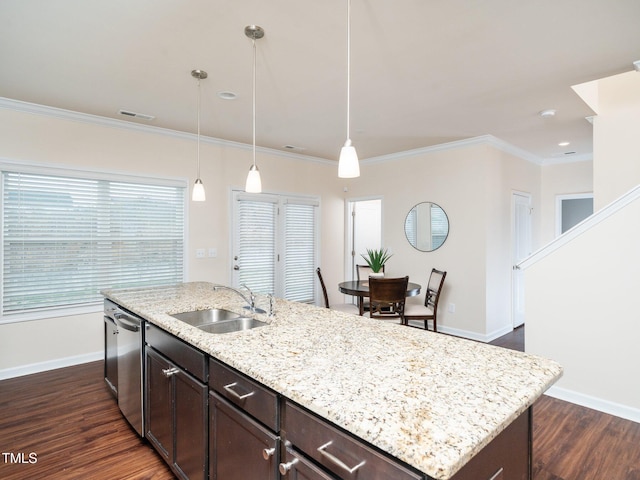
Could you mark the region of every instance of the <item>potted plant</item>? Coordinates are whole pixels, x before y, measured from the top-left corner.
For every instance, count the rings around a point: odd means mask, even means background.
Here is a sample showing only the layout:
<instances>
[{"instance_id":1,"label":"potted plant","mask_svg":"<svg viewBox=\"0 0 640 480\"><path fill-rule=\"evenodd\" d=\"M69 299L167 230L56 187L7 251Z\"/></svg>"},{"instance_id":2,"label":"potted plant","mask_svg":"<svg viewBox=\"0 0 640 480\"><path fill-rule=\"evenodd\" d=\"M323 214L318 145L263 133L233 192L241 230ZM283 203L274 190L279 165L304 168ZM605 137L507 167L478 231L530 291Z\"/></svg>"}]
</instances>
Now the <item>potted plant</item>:
<instances>
[{"instance_id":1,"label":"potted plant","mask_svg":"<svg viewBox=\"0 0 640 480\"><path fill-rule=\"evenodd\" d=\"M379 249L367 249L367 255L361 255L371 269L374 274L373 276L384 276L383 268L388 259L392 256L385 247Z\"/></svg>"}]
</instances>

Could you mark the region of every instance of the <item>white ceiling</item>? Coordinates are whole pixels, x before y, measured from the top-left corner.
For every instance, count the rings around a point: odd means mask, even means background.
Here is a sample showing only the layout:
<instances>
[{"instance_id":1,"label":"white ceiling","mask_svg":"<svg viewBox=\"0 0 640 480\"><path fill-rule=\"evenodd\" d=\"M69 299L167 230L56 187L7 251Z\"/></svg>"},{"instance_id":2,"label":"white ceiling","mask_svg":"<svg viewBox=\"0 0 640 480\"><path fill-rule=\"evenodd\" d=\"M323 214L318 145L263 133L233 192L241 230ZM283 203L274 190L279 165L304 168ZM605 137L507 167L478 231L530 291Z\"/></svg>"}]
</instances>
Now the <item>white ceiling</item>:
<instances>
[{"instance_id":1,"label":"white ceiling","mask_svg":"<svg viewBox=\"0 0 640 480\"><path fill-rule=\"evenodd\" d=\"M335 160L346 137L346 46L347 0L1 0L0 5L0 97L194 133L196 129L197 87L190 70L197 68L207 71L210 77L202 82L202 135L251 144L251 40L244 35L244 26L254 23L263 27L267 35L257 42L257 145L283 150L286 144L302 148L298 153ZM640 0L352 0L351 137L361 159L489 134L507 142L541 160L586 156L592 152L592 127L584 118L593 114L570 86L631 70L633 61L640 59ZM130 119L119 114L120 109L156 116L152 121ZM231 102L217 97L218 91L234 91L239 97ZM539 110L558 109L555 118L542 119ZM568 147L557 146L560 141L572 142Z\"/></svg>"}]
</instances>

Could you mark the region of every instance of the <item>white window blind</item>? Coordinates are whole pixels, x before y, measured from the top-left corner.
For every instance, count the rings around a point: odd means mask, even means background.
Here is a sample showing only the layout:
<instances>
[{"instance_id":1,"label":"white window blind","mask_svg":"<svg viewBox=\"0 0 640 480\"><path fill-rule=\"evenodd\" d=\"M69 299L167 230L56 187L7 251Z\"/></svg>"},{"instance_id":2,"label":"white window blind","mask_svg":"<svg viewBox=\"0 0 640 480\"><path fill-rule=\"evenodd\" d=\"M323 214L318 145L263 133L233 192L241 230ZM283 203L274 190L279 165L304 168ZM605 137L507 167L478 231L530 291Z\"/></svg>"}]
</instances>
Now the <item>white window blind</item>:
<instances>
[{"instance_id":1,"label":"white window blind","mask_svg":"<svg viewBox=\"0 0 640 480\"><path fill-rule=\"evenodd\" d=\"M2 281L2 315L9 315L100 303L102 299L100 289L155 285L179 282L184 279L185 186L157 185L98 179L2 171L3 260Z\"/></svg>"},{"instance_id":2,"label":"white window blind","mask_svg":"<svg viewBox=\"0 0 640 480\"><path fill-rule=\"evenodd\" d=\"M284 279L284 297L289 300L307 303L314 303L315 297L316 240L317 235L316 228L316 219L315 215L317 208L311 204L297 204L290 201L285 204L284 213L285 233L284 268L285 272Z\"/></svg>"},{"instance_id":3,"label":"white window blind","mask_svg":"<svg viewBox=\"0 0 640 480\"><path fill-rule=\"evenodd\" d=\"M264 194L254 195L241 192L234 192L234 237L232 241L234 252L234 286L246 285L254 292L264 294L270 293L282 298L294 301L315 303L316 285L315 269L317 265L319 244L318 226L319 222L318 213L319 201L315 198Z\"/></svg>"},{"instance_id":4,"label":"white window blind","mask_svg":"<svg viewBox=\"0 0 640 480\"><path fill-rule=\"evenodd\" d=\"M253 200L249 197L240 197L238 204L238 246L237 255L241 260L238 281L240 285L245 284L253 291L264 293L273 293L275 288L276 240L276 223L277 205L271 201Z\"/></svg>"}]
</instances>

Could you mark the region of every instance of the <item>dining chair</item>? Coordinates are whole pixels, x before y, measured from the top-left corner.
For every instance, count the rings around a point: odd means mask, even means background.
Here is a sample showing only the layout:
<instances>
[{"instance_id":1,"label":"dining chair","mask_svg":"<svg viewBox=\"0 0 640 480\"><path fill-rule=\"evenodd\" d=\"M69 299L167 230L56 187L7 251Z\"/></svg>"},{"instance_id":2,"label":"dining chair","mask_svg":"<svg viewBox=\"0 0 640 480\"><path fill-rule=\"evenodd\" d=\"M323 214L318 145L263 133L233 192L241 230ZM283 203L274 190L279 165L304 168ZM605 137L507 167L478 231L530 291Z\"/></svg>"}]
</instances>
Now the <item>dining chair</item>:
<instances>
[{"instance_id":1,"label":"dining chair","mask_svg":"<svg viewBox=\"0 0 640 480\"><path fill-rule=\"evenodd\" d=\"M357 305L349 303L340 304L336 304L330 305L326 288L322 275L320 267L315 270L319 279L323 294L324 299L324 303L326 308L347 313L351 313L359 316L359 308Z\"/></svg>"},{"instance_id":2,"label":"dining chair","mask_svg":"<svg viewBox=\"0 0 640 480\"><path fill-rule=\"evenodd\" d=\"M409 276L395 278L383 278L369 277L370 305L370 310L369 314L371 318L382 319L390 319L399 318L401 324L404 324L404 317L405 301Z\"/></svg>"},{"instance_id":3,"label":"dining chair","mask_svg":"<svg viewBox=\"0 0 640 480\"><path fill-rule=\"evenodd\" d=\"M369 265L365 265L357 264L356 267L357 280L359 281L368 279L370 275L373 271ZM361 300L363 303L363 310L367 312L370 308L368 299L363 301L359 296L357 301L359 307ZM384 273L384 264L382 267L382 273Z\"/></svg>"},{"instance_id":4,"label":"dining chair","mask_svg":"<svg viewBox=\"0 0 640 480\"><path fill-rule=\"evenodd\" d=\"M424 305L408 303L405 307L403 324L409 326L416 328L422 328L421 326L411 325L409 321L424 320L424 329L428 330L428 321L432 319L433 327L433 331L437 333L437 311L439 299L447 272L438 270L433 268L431 272L428 284L426 290Z\"/></svg>"}]
</instances>

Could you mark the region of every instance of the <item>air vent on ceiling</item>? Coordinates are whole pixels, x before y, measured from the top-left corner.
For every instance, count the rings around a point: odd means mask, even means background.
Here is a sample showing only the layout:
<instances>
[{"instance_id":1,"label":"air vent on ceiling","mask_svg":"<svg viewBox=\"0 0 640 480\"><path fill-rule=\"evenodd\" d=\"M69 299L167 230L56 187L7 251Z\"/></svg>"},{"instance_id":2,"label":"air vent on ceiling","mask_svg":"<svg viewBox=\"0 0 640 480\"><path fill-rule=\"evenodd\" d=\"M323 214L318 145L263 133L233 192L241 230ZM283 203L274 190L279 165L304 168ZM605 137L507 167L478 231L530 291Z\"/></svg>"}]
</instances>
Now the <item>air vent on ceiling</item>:
<instances>
[{"instance_id":1,"label":"air vent on ceiling","mask_svg":"<svg viewBox=\"0 0 640 480\"><path fill-rule=\"evenodd\" d=\"M288 144L286 145L284 145L283 148L287 150L302 151L307 150L303 147L296 146Z\"/></svg>"},{"instance_id":2,"label":"air vent on ceiling","mask_svg":"<svg viewBox=\"0 0 640 480\"><path fill-rule=\"evenodd\" d=\"M119 112L122 115L138 118L143 120L147 120L149 121L155 119L155 117L151 115L134 112L122 109L120 109Z\"/></svg>"}]
</instances>

